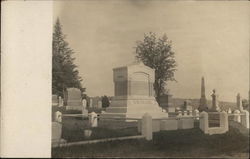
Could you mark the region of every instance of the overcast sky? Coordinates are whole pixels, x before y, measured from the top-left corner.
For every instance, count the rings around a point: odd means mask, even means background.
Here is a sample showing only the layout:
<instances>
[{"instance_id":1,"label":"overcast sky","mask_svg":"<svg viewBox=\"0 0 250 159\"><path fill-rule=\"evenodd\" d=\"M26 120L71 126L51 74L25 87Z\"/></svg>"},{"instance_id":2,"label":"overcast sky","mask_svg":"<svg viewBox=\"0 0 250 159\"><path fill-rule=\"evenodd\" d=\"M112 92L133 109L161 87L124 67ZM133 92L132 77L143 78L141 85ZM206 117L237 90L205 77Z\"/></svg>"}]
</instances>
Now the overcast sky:
<instances>
[{"instance_id":1,"label":"overcast sky","mask_svg":"<svg viewBox=\"0 0 250 159\"><path fill-rule=\"evenodd\" d=\"M219 99L223 101L230 101L235 102L237 93L241 93L243 98L248 98L249 82L249 63L250 7L248 2L185 2L149 1L131 1L107 0L105 1L56 1L54 4L54 21L58 16L63 26L63 32L67 35L66 39L74 51L75 62L79 67L79 71L84 80L83 84L87 89L87 94L90 96L114 95L113 75L112 70L115 67L126 65L134 62L134 56L136 41L143 40L143 34L151 31L161 36L165 33L172 42L173 50L176 54L176 60L178 65L175 77L178 82L168 82L168 87L171 93L175 97L188 98L200 98L201 77L205 76L206 92L207 99L211 99L212 89L216 89L219 95Z\"/></svg>"}]
</instances>

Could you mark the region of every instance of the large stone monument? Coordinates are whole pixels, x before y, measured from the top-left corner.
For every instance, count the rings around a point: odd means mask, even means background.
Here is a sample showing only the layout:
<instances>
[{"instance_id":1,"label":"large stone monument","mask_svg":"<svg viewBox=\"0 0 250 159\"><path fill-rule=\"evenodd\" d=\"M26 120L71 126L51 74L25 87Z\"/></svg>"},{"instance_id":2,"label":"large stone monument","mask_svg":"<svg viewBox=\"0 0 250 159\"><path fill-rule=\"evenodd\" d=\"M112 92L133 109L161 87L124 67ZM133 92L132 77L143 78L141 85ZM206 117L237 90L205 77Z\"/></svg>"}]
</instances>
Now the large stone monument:
<instances>
[{"instance_id":1,"label":"large stone monument","mask_svg":"<svg viewBox=\"0 0 250 159\"><path fill-rule=\"evenodd\" d=\"M207 111L208 110L206 97L205 92L205 84L204 77L202 77L201 86L201 95L200 102L198 110L201 112L203 111Z\"/></svg>"},{"instance_id":2,"label":"large stone monument","mask_svg":"<svg viewBox=\"0 0 250 159\"><path fill-rule=\"evenodd\" d=\"M101 114L101 118L110 117L133 118L141 119L145 113L149 113L153 118L157 118L168 117L167 113L162 112L162 108L157 103L154 96L154 90L153 85L155 78L154 70L140 63L130 65L113 69L114 92L115 96L112 99L111 105L106 109L106 112Z\"/></svg>"},{"instance_id":3,"label":"large stone monument","mask_svg":"<svg viewBox=\"0 0 250 159\"><path fill-rule=\"evenodd\" d=\"M68 88L67 91L67 104L66 109L69 110L69 109L72 110L78 110L82 111L82 102L81 91L77 88Z\"/></svg>"}]
</instances>

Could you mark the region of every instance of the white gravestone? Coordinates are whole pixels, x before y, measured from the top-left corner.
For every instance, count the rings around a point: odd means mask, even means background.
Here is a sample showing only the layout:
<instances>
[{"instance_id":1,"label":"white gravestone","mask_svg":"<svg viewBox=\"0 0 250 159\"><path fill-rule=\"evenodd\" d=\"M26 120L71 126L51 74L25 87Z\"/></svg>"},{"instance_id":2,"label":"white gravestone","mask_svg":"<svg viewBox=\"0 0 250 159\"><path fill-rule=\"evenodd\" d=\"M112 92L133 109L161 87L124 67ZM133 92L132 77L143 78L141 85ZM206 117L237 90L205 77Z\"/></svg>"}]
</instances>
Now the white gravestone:
<instances>
[{"instance_id":1,"label":"white gravestone","mask_svg":"<svg viewBox=\"0 0 250 159\"><path fill-rule=\"evenodd\" d=\"M76 110L81 111L82 109L82 100L81 93L80 89L76 88L67 88L67 104L66 109L69 110Z\"/></svg>"},{"instance_id":2,"label":"white gravestone","mask_svg":"<svg viewBox=\"0 0 250 159\"><path fill-rule=\"evenodd\" d=\"M184 111L184 116L188 116L187 113L187 111Z\"/></svg>"},{"instance_id":3,"label":"white gravestone","mask_svg":"<svg viewBox=\"0 0 250 159\"><path fill-rule=\"evenodd\" d=\"M228 110L228 114L231 114L232 112L230 107Z\"/></svg>"},{"instance_id":4,"label":"white gravestone","mask_svg":"<svg viewBox=\"0 0 250 159\"><path fill-rule=\"evenodd\" d=\"M239 122L240 124L241 120L240 111L239 110L235 110L234 113L234 121Z\"/></svg>"},{"instance_id":5,"label":"white gravestone","mask_svg":"<svg viewBox=\"0 0 250 159\"><path fill-rule=\"evenodd\" d=\"M87 117L88 115L88 110L86 109L87 103L86 99L83 99L82 102L82 113L83 117Z\"/></svg>"},{"instance_id":6,"label":"white gravestone","mask_svg":"<svg viewBox=\"0 0 250 159\"><path fill-rule=\"evenodd\" d=\"M98 106L96 107L101 108L102 108L102 101L98 101Z\"/></svg>"},{"instance_id":7,"label":"white gravestone","mask_svg":"<svg viewBox=\"0 0 250 159\"><path fill-rule=\"evenodd\" d=\"M59 107L62 107L63 105L63 100L61 96L59 96Z\"/></svg>"},{"instance_id":8,"label":"white gravestone","mask_svg":"<svg viewBox=\"0 0 250 159\"><path fill-rule=\"evenodd\" d=\"M145 136L146 140L152 140L152 136L153 138L152 133L153 133L152 128L152 117L147 113L145 113L142 118L142 135Z\"/></svg>"},{"instance_id":9,"label":"white gravestone","mask_svg":"<svg viewBox=\"0 0 250 159\"><path fill-rule=\"evenodd\" d=\"M97 124L98 122L97 114L95 112L91 112L89 115L89 122L91 127L96 127L99 125Z\"/></svg>"},{"instance_id":10,"label":"white gravestone","mask_svg":"<svg viewBox=\"0 0 250 159\"><path fill-rule=\"evenodd\" d=\"M181 117L182 115L182 111L178 111L178 115L176 116Z\"/></svg>"},{"instance_id":11,"label":"white gravestone","mask_svg":"<svg viewBox=\"0 0 250 159\"><path fill-rule=\"evenodd\" d=\"M197 109L195 109L193 115L194 116L196 117L196 120L199 120L199 110Z\"/></svg>"},{"instance_id":12,"label":"white gravestone","mask_svg":"<svg viewBox=\"0 0 250 159\"><path fill-rule=\"evenodd\" d=\"M62 121L62 113L60 111L56 111L55 114L55 121L61 123Z\"/></svg>"},{"instance_id":13,"label":"white gravestone","mask_svg":"<svg viewBox=\"0 0 250 159\"><path fill-rule=\"evenodd\" d=\"M91 97L89 100L89 108L92 108L93 106L93 99Z\"/></svg>"}]
</instances>

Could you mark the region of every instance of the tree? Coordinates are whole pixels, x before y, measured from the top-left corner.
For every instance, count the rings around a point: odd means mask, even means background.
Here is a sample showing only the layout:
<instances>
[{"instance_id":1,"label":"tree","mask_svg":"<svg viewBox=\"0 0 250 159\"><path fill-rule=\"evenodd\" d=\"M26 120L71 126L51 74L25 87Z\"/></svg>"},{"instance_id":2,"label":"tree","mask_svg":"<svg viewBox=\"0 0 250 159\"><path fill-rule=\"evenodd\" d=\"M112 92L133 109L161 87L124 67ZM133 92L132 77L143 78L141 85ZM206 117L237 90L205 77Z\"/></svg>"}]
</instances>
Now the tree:
<instances>
[{"instance_id":1,"label":"tree","mask_svg":"<svg viewBox=\"0 0 250 159\"><path fill-rule=\"evenodd\" d=\"M175 53L170 49L172 49L171 42L164 33L163 37L157 38L155 33L150 32L149 34L144 34L144 40L142 41L138 41L137 43L135 55L137 60L142 61L145 65L150 67L151 68L155 69L155 75L154 88L156 95L156 99L159 103L159 97L169 91L166 89L167 83L167 81L175 81L174 76L174 72L176 71L176 67L177 65L174 57Z\"/></svg>"},{"instance_id":2,"label":"tree","mask_svg":"<svg viewBox=\"0 0 250 159\"><path fill-rule=\"evenodd\" d=\"M102 107L105 108L109 106L110 104L108 97L105 95L102 97Z\"/></svg>"},{"instance_id":3,"label":"tree","mask_svg":"<svg viewBox=\"0 0 250 159\"><path fill-rule=\"evenodd\" d=\"M82 79L79 75L79 73L77 69L77 67L74 63L74 59L75 60L72 56L74 52L69 46L68 42L64 39L67 37L63 34L62 30L62 26L58 18L54 27L53 37L53 41L52 62L52 93L55 94L59 95L63 97L65 91L67 87L72 87L79 88L82 92L86 90L85 89L84 87L83 89L81 83Z\"/></svg>"}]
</instances>

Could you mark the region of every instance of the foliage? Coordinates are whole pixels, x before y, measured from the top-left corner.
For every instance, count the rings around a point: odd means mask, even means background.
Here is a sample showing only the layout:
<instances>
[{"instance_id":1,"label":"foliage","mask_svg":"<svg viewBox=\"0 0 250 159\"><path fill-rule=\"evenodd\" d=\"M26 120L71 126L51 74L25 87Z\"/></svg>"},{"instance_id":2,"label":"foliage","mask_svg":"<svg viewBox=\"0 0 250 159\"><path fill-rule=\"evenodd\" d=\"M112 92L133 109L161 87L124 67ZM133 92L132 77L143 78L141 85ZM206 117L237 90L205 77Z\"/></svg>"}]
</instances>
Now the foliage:
<instances>
[{"instance_id":1,"label":"foliage","mask_svg":"<svg viewBox=\"0 0 250 159\"><path fill-rule=\"evenodd\" d=\"M110 104L108 97L105 95L102 97L102 107L105 108L109 106Z\"/></svg>"},{"instance_id":2,"label":"foliage","mask_svg":"<svg viewBox=\"0 0 250 159\"><path fill-rule=\"evenodd\" d=\"M63 93L66 89L68 87L72 87L79 88L82 92L85 91L85 88L82 88L81 82L82 80L77 69L77 67L74 63L74 59L75 60L72 56L74 52L69 46L68 42L64 39L67 37L63 34L62 30L62 26L58 18L54 27L53 38L53 49L52 54L53 52L52 59L52 92L53 94L57 94L63 97L64 93Z\"/></svg>"},{"instance_id":3,"label":"foliage","mask_svg":"<svg viewBox=\"0 0 250 159\"><path fill-rule=\"evenodd\" d=\"M172 49L171 42L164 33L163 37L157 38L155 33L150 32L149 34L145 34L144 36L144 40L143 41L139 41L137 42L136 51L136 56L137 60L142 61L145 65L150 67L151 68L155 69L155 77L154 86L157 102L159 98L159 97L167 92L166 85L168 84L165 82L175 80L174 77L174 72L176 71L176 67L177 65L174 57L175 53L170 49Z\"/></svg>"}]
</instances>

